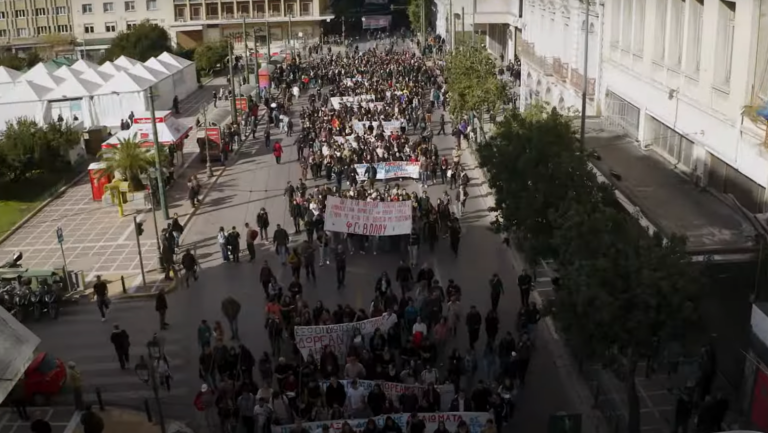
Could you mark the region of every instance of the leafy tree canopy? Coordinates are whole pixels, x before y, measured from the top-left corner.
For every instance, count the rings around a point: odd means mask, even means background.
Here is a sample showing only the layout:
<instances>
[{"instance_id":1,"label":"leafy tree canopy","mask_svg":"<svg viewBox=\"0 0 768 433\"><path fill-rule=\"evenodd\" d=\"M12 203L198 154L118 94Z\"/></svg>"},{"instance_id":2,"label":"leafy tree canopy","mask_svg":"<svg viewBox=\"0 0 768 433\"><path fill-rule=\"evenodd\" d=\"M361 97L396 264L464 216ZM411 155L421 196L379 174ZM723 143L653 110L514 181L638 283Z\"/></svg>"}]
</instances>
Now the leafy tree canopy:
<instances>
[{"instance_id":1,"label":"leafy tree canopy","mask_svg":"<svg viewBox=\"0 0 768 433\"><path fill-rule=\"evenodd\" d=\"M2 66L19 71L25 68L26 64L25 59L15 54L7 53L0 56L0 66Z\"/></svg>"},{"instance_id":2,"label":"leafy tree canopy","mask_svg":"<svg viewBox=\"0 0 768 433\"><path fill-rule=\"evenodd\" d=\"M333 12L336 17L344 17L354 12L361 7L362 7L362 3L357 0L334 0L331 4L331 8Z\"/></svg>"},{"instance_id":3,"label":"leafy tree canopy","mask_svg":"<svg viewBox=\"0 0 768 433\"><path fill-rule=\"evenodd\" d=\"M31 51L27 53L24 59L26 69L30 69L44 60L40 54L36 51Z\"/></svg>"},{"instance_id":4,"label":"leafy tree canopy","mask_svg":"<svg viewBox=\"0 0 768 433\"><path fill-rule=\"evenodd\" d=\"M102 61L113 61L124 55L130 58L143 62L164 52L173 52L170 36L167 31L162 27L157 24L152 23L148 20L144 20L130 30L118 33L107 50Z\"/></svg>"},{"instance_id":5,"label":"leafy tree canopy","mask_svg":"<svg viewBox=\"0 0 768 433\"><path fill-rule=\"evenodd\" d=\"M430 24L432 21L433 12L431 3L426 0L409 0L407 10L408 15L412 31L420 34L422 31L422 7L425 15L425 28L429 31Z\"/></svg>"},{"instance_id":6,"label":"leafy tree canopy","mask_svg":"<svg viewBox=\"0 0 768 433\"><path fill-rule=\"evenodd\" d=\"M145 146L145 141L137 139L136 133L130 137L123 139L118 139L118 144L109 146L101 151L99 155L105 166L102 172L102 176L111 175L123 180L129 181L134 191L139 191L144 189L144 185L142 180L142 176L147 174L156 166L154 146ZM166 147L161 145L159 148L160 152L159 156L161 162L161 166L166 166L169 157Z\"/></svg>"},{"instance_id":7,"label":"leafy tree canopy","mask_svg":"<svg viewBox=\"0 0 768 433\"><path fill-rule=\"evenodd\" d=\"M453 119L458 119L463 115L472 112L481 112L486 109L496 109L503 103L506 93L506 87L497 75L496 63L483 45L467 41L458 45L457 49L449 53L446 57L445 77L451 102L448 109Z\"/></svg>"},{"instance_id":8,"label":"leafy tree canopy","mask_svg":"<svg viewBox=\"0 0 768 433\"><path fill-rule=\"evenodd\" d=\"M53 173L60 171L69 165L67 153L80 142L80 133L73 128L71 124L54 122L46 125L40 125L36 121L25 118L20 118L15 121L7 123L0 142L0 177L10 180L15 182L42 172Z\"/></svg>"},{"instance_id":9,"label":"leafy tree canopy","mask_svg":"<svg viewBox=\"0 0 768 433\"><path fill-rule=\"evenodd\" d=\"M228 42L225 40L218 40L220 41L208 42L198 47L194 53L194 60L198 69L206 71L212 71L218 66L223 64L228 57Z\"/></svg>"}]
</instances>

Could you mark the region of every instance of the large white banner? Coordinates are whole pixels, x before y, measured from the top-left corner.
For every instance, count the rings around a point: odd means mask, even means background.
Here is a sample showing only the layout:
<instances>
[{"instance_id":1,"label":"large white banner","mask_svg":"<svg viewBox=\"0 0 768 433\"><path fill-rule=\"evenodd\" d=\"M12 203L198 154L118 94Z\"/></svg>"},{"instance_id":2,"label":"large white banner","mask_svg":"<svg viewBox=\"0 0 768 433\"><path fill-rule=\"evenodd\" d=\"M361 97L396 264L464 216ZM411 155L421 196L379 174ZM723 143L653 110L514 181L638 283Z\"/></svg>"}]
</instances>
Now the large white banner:
<instances>
[{"instance_id":1,"label":"large white banner","mask_svg":"<svg viewBox=\"0 0 768 433\"><path fill-rule=\"evenodd\" d=\"M418 416L426 422L426 432L433 432L438 426L439 422L444 422L447 429L452 432L456 431L458 424L462 421L466 422L469 428L470 433L480 433L485 426L486 421L493 418L490 413L474 412L449 412L445 413L419 413ZM303 428L307 429L310 433L315 433L321 431L323 425L328 425L332 433L340 433L343 423L348 422L354 431L359 433L363 430L368 419L356 419L352 420L342 420L311 422L306 422L302 423ZM382 427L387 417L392 417L395 422L401 427L404 432L407 431L407 424L411 414L392 414L373 417L379 427ZM272 426L272 433L292 433L296 425L287 425L285 426Z\"/></svg>"},{"instance_id":2,"label":"large white banner","mask_svg":"<svg viewBox=\"0 0 768 433\"><path fill-rule=\"evenodd\" d=\"M358 380L358 387L364 390L366 394L372 390L376 384L380 385L383 392L398 406L400 396L414 391L421 401L424 391L428 387L416 384L411 385L398 383L379 381ZM447 410L454 395L454 386L450 384L435 386L441 396L441 408ZM343 384L348 391L351 386L352 380L338 380ZM328 385L329 381L323 381L321 384L324 390Z\"/></svg>"},{"instance_id":3,"label":"large white banner","mask_svg":"<svg viewBox=\"0 0 768 433\"><path fill-rule=\"evenodd\" d=\"M395 161L393 162L374 163L377 170L376 177L377 180L391 179L396 178L408 178L419 179L419 162L399 161ZM359 179L367 179L365 171L369 164L356 164L355 167Z\"/></svg>"},{"instance_id":4,"label":"large white banner","mask_svg":"<svg viewBox=\"0 0 768 433\"><path fill-rule=\"evenodd\" d=\"M386 121L382 123L383 130L385 135L390 135L394 133L400 134L400 121ZM364 121L356 121L352 123L353 128L357 133L361 135L365 133L369 125L373 124L374 132L378 126L378 121L374 122Z\"/></svg>"},{"instance_id":5,"label":"large white banner","mask_svg":"<svg viewBox=\"0 0 768 433\"><path fill-rule=\"evenodd\" d=\"M382 332L386 333L397 321L397 317L395 314L389 315L385 315L359 322L336 325L320 326L295 326L294 333L297 346L305 359L311 352L318 360L322 352L324 347L328 346L338 355L340 359L344 359L354 329L359 329L362 336L366 337L372 335L377 328L380 328ZM332 197L328 196L329 202Z\"/></svg>"},{"instance_id":6,"label":"large white banner","mask_svg":"<svg viewBox=\"0 0 768 433\"><path fill-rule=\"evenodd\" d=\"M412 222L412 205L410 200L399 202L368 201L344 199L328 196L327 201L327 206L325 224L325 231L375 236L386 236L407 234L411 232Z\"/></svg>"},{"instance_id":7,"label":"large white banner","mask_svg":"<svg viewBox=\"0 0 768 433\"><path fill-rule=\"evenodd\" d=\"M339 109L342 103L345 104L354 106L360 103L365 102L375 102L375 95L359 95L361 96L345 97L331 97L330 100L332 105L335 109Z\"/></svg>"}]
</instances>

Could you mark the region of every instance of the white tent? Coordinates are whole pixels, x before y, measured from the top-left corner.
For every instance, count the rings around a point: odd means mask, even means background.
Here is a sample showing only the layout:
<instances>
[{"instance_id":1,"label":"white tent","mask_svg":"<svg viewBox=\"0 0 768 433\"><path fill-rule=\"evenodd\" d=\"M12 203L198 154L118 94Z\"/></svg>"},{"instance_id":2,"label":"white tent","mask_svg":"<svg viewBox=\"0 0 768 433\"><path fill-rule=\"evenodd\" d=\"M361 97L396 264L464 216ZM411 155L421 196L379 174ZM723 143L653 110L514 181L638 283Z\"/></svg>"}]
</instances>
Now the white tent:
<instances>
[{"instance_id":1,"label":"white tent","mask_svg":"<svg viewBox=\"0 0 768 433\"><path fill-rule=\"evenodd\" d=\"M52 90L52 89L31 81L19 80L9 89L7 93L0 98L0 128L5 128L6 122L15 120L20 117L27 117L42 122L51 120L50 115L46 115L47 105L45 98Z\"/></svg>"},{"instance_id":2,"label":"white tent","mask_svg":"<svg viewBox=\"0 0 768 433\"><path fill-rule=\"evenodd\" d=\"M107 83L111 78L112 80L113 75L105 72L100 71L96 69L89 69L84 71L80 77L81 78L103 85Z\"/></svg>"},{"instance_id":3,"label":"white tent","mask_svg":"<svg viewBox=\"0 0 768 433\"><path fill-rule=\"evenodd\" d=\"M0 66L0 96L4 95L8 89L13 88L13 83L19 79L22 75L21 73L15 70L8 68L4 66Z\"/></svg>"},{"instance_id":4,"label":"white tent","mask_svg":"<svg viewBox=\"0 0 768 433\"><path fill-rule=\"evenodd\" d=\"M53 73L53 75L66 80L79 77L82 75L82 72L76 69L73 69L69 67L63 66Z\"/></svg>"},{"instance_id":5,"label":"white tent","mask_svg":"<svg viewBox=\"0 0 768 433\"><path fill-rule=\"evenodd\" d=\"M74 63L71 67L71 68L79 71L84 72L88 70L95 70L99 68L100 67L96 64L83 59L81 59Z\"/></svg>"},{"instance_id":6,"label":"white tent","mask_svg":"<svg viewBox=\"0 0 768 433\"><path fill-rule=\"evenodd\" d=\"M63 83L64 79L57 76L53 75L43 63L38 63L38 64L22 75L18 80L30 81L52 89L57 87Z\"/></svg>"},{"instance_id":7,"label":"white tent","mask_svg":"<svg viewBox=\"0 0 768 433\"><path fill-rule=\"evenodd\" d=\"M154 57L153 57L143 63L145 66L152 69L163 72L166 74L171 75L178 71L182 69L182 68L174 64L169 63L161 61Z\"/></svg>"},{"instance_id":8,"label":"white tent","mask_svg":"<svg viewBox=\"0 0 768 433\"><path fill-rule=\"evenodd\" d=\"M197 89L197 77L195 64L192 62L167 52L165 52L156 58L161 62L176 66L181 69L174 73L173 76L176 92L176 94L180 99L184 99Z\"/></svg>"},{"instance_id":9,"label":"white tent","mask_svg":"<svg viewBox=\"0 0 768 433\"><path fill-rule=\"evenodd\" d=\"M162 72L152 68L148 67L143 64L136 64L129 72L135 75L145 78L154 82L152 89L155 97L154 102L156 110L171 108L174 95L175 95L174 81L172 76L166 72Z\"/></svg>"},{"instance_id":10,"label":"white tent","mask_svg":"<svg viewBox=\"0 0 768 433\"><path fill-rule=\"evenodd\" d=\"M112 77L109 81L96 91L92 99L94 113L98 113L94 120L97 124L113 126L119 124L121 119L126 119L131 111L136 112L144 111L148 109L146 94L146 89L153 85L154 81L123 71Z\"/></svg>"},{"instance_id":11,"label":"white tent","mask_svg":"<svg viewBox=\"0 0 768 433\"><path fill-rule=\"evenodd\" d=\"M59 99L89 98L103 86L99 84L76 76L72 76L64 81L61 86L58 87L46 96L46 99L52 100Z\"/></svg>"},{"instance_id":12,"label":"white tent","mask_svg":"<svg viewBox=\"0 0 768 433\"><path fill-rule=\"evenodd\" d=\"M121 72L126 71L131 68L123 67L108 61L98 67L98 70L112 75L116 75Z\"/></svg>"},{"instance_id":13,"label":"white tent","mask_svg":"<svg viewBox=\"0 0 768 433\"><path fill-rule=\"evenodd\" d=\"M141 64L141 62L125 56L121 56L120 58L116 59L113 63L116 65L129 69L136 65Z\"/></svg>"}]
</instances>

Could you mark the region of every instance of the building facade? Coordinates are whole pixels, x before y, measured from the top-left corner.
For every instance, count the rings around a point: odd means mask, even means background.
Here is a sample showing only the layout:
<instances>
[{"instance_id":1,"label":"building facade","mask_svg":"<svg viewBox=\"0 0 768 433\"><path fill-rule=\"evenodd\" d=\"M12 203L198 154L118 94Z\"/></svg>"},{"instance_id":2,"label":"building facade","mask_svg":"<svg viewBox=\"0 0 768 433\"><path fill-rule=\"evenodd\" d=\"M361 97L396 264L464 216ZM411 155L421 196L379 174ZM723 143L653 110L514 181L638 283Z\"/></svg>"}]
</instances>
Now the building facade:
<instances>
[{"instance_id":1,"label":"building facade","mask_svg":"<svg viewBox=\"0 0 768 433\"><path fill-rule=\"evenodd\" d=\"M327 0L218 0L202 2L201 0L175 0L173 4L173 16L169 29L181 47L192 48L202 43L230 37L235 41L235 51L241 51L243 46L242 36L244 19L246 33L249 34L249 44L253 41L254 34L261 47L267 43L267 30L270 35L270 43L276 48L286 48L289 39L293 45L318 40L321 34L321 22L334 18Z\"/></svg>"},{"instance_id":2,"label":"building facade","mask_svg":"<svg viewBox=\"0 0 768 433\"><path fill-rule=\"evenodd\" d=\"M761 106L768 96L766 73L768 66L768 0L610 0L605 3L605 36L602 41L603 53L603 78L597 87L605 99L601 109L607 121L622 128L644 149L654 151L675 165L678 171L696 183L733 196L750 212L765 213L768 178L768 157L765 146L766 139L765 122L754 121L751 107Z\"/></svg>"},{"instance_id":3,"label":"building facade","mask_svg":"<svg viewBox=\"0 0 768 433\"><path fill-rule=\"evenodd\" d=\"M544 102L562 111L581 110L582 96L585 79L587 84L587 114L594 114L598 105L596 91L600 77L601 63L601 54L600 44L603 9L601 5L590 9L589 20L586 19L586 9L583 3L577 0L523 0L522 36L517 42L517 52L521 62L521 108L529 105L535 101ZM584 75L585 41L585 34L588 30L589 48L587 52L587 73Z\"/></svg>"},{"instance_id":4,"label":"building facade","mask_svg":"<svg viewBox=\"0 0 768 433\"><path fill-rule=\"evenodd\" d=\"M27 51L44 48L53 50L51 54L55 55L71 50L72 42L72 28L70 0L0 0L0 46L13 52L23 53Z\"/></svg>"},{"instance_id":5,"label":"building facade","mask_svg":"<svg viewBox=\"0 0 768 433\"><path fill-rule=\"evenodd\" d=\"M113 38L121 31L129 30L143 20L147 20L167 28L173 18L173 4L168 0L71 0L74 34L77 40L77 50L81 56L90 59L100 59L104 52L110 45Z\"/></svg>"},{"instance_id":6,"label":"building facade","mask_svg":"<svg viewBox=\"0 0 768 433\"><path fill-rule=\"evenodd\" d=\"M432 5L435 19L434 26L435 31L446 38L449 47L454 45L454 37L458 42L462 37L471 38L473 31L476 38L480 37L482 41L493 55L506 61L514 58L516 34L519 34L520 18L520 0L435 0Z\"/></svg>"}]
</instances>

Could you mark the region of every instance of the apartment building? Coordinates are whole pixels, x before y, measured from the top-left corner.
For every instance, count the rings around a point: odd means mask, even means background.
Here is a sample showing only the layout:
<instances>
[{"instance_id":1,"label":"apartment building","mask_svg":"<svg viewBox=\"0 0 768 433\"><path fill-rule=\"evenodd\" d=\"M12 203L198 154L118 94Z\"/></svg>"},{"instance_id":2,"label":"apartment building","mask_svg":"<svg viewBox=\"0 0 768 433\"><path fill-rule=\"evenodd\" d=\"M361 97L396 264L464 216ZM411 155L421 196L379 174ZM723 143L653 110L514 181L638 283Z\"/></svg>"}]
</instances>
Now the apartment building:
<instances>
[{"instance_id":1,"label":"apartment building","mask_svg":"<svg viewBox=\"0 0 768 433\"><path fill-rule=\"evenodd\" d=\"M499 58L503 56L505 60L514 58L516 37L520 32L520 0L435 0L432 5L435 19L434 26L436 33L444 36L451 47L455 33L457 41L464 35L469 39L474 31L475 38L479 37L493 55Z\"/></svg>"},{"instance_id":2,"label":"apartment building","mask_svg":"<svg viewBox=\"0 0 768 433\"><path fill-rule=\"evenodd\" d=\"M53 54L62 54L66 51L71 51L69 40L72 30L70 0L0 0L0 47L19 53L36 49L49 48L54 41L58 46L53 47ZM51 38L46 36L60 34L62 38Z\"/></svg>"},{"instance_id":3,"label":"apartment building","mask_svg":"<svg viewBox=\"0 0 768 433\"><path fill-rule=\"evenodd\" d=\"M148 20L159 25L167 27L173 17L173 6L170 0L71 0L72 4L73 32L78 41L77 50L81 56L91 59L99 59L110 45L113 38L121 31L129 30L143 20Z\"/></svg>"},{"instance_id":4,"label":"apartment building","mask_svg":"<svg viewBox=\"0 0 768 433\"><path fill-rule=\"evenodd\" d=\"M169 27L180 45L187 48L193 47L205 42L218 40L227 37L233 37L236 49L242 43L243 19L248 34L255 35L261 46L266 43L267 28L269 28L270 42L276 47L286 43L289 39L294 42L317 40L320 36L322 22L333 18L329 2L325 0L244 0L173 0L174 14ZM254 39L251 35L249 42Z\"/></svg>"},{"instance_id":5,"label":"apartment building","mask_svg":"<svg viewBox=\"0 0 768 433\"><path fill-rule=\"evenodd\" d=\"M522 36L517 41L517 53L521 60L521 88L520 101L522 108L535 101L544 102L563 111L574 109L580 110L585 79L587 81L588 115L595 112L601 54L599 43L603 12L603 5L590 9L589 20L586 19L586 7L580 0L522 0L523 4L523 25ZM587 73L584 73L585 32L588 32L589 41Z\"/></svg>"}]
</instances>

